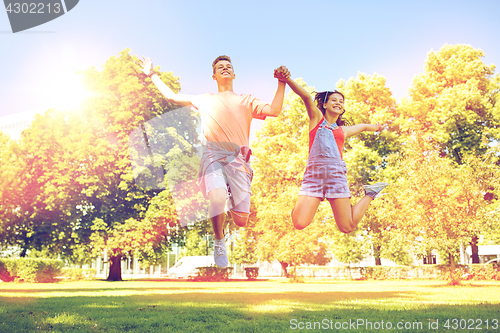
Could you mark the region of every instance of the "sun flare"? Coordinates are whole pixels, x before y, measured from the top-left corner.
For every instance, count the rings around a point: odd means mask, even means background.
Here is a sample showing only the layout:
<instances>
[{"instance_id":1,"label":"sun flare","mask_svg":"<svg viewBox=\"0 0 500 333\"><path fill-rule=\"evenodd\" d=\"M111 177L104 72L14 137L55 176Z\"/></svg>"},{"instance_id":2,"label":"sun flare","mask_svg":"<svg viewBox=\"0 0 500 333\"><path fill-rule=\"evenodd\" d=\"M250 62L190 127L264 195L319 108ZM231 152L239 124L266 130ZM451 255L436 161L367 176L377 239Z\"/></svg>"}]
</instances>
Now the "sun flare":
<instances>
[{"instance_id":1,"label":"sun flare","mask_svg":"<svg viewBox=\"0 0 500 333\"><path fill-rule=\"evenodd\" d=\"M44 90L44 104L51 108L56 108L64 110L79 110L84 100L91 96L91 93L84 88L81 81L81 76L74 74L69 74L63 73L52 78L47 84Z\"/></svg>"}]
</instances>

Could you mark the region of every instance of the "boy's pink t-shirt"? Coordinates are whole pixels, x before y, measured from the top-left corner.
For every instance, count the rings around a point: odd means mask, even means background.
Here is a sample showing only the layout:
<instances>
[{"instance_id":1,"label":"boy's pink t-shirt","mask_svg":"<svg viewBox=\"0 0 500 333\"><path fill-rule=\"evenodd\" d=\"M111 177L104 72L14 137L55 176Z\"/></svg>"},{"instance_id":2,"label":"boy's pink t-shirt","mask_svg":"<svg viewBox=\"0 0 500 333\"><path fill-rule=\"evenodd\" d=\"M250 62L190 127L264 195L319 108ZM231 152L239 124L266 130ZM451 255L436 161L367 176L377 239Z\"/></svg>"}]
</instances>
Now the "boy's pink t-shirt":
<instances>
[{"instance_id":1,"label":"boy's pink t-shirt","mask_svg":"<svg viewBox=\"0 0 500 333\"><path fill-rule=\"evenodd\" d=\"M196 96L191 99L191 103L199 110L204 126L204 135L208 141L222 143L221 146L226 146L224 143L232 143L233 146L227 145L227 150L234 151L234 144L240 146L249 145L249 139L250 125L253 118L264 119L267 117L261 113L265 106L269 105L249 95L239 95L229 91L216 94L205 94Z\"/></svg>"}]
</instances>

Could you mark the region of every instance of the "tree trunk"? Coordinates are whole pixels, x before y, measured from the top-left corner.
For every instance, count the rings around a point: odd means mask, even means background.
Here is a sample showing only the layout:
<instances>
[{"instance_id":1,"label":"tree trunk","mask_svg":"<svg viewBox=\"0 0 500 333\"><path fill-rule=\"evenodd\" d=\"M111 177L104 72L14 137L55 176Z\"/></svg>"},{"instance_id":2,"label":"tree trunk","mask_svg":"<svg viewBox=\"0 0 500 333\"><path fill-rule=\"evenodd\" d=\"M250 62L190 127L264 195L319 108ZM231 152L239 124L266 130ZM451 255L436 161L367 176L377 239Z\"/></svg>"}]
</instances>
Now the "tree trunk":
<instances>
[{"instance_id":1,"label":"tree trunk","mask_svg":"<svg viewBox=\"0 0 500 333\"><path fill-rule=\"evenodd\" d=\"M373 250L374 250L375 265L377 266L381 266L380 250L381 246L379 244L378 246L374 246Z\"/></svg>"},{"instance_id":2,"label":"tree trunk","mask_svg":"<svg viewBox=\"0 0 500 333\"><path fill-rule=\"evenodd\" d=\"M461 281L461 273L460 271L456 271L456 266L454 256L450 253L449 252L450 270L450 284L454 286L456 285L460 285Z\"/></svg>"},{"instance_id":3,"label":"tree trunk","mask_svg":"<svg viewBox=\"0 0 500 333\"><path fill-rule=\"evenodd\" d=\"M284 262L280 262L280 264L282 268L282 276L284 276L288 278L288 273L287 271L288 263Z\"/></svg>"},{"instance_id":4,"label":"tree trunk","mask_svg":"<svg viewBox=\"0 0 500 333\"><path fill-rule=\"evenodd\" d=\"M110 264L109 274L107 280L108 281L122 281L121 270L121 261L122 255L118 255L116 256L110 256L109 260Z\"/></svg>"},{"instance_id":5,"label":"tree trunk","mask_svg":"<svg viewBox=\"0 0 500 333\"><path fill-rule=\"evenodd\" d=\"M454 272L455 266L455 262L454 257L450 252L449 255L450 267Z\"/></svg>"},{"instance_id":6,"label":"tree trunk","mask_svg":"<svg viewBox=\"0 0 500 333\"><path fill-rule=\"evenodd\" d=\"M480 262L478 252L478 238L477 236L473 236L471 242L470 241L472 255L471 256L472 260L472 264L479 264Z\"/></svg>"}]
</instances>

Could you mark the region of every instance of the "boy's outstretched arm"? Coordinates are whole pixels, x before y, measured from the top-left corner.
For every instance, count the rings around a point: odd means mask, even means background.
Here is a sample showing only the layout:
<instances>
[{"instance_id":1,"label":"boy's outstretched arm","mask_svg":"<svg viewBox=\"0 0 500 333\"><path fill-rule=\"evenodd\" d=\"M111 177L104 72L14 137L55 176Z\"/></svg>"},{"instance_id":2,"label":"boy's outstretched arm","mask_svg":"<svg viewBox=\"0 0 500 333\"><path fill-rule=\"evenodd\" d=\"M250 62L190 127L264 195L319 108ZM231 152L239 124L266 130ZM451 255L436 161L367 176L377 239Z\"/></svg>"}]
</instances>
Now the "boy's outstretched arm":
<instances>
[{"instance_id":1,"label":"boy's outstretched arm","mask_svg":"<svg viewBox=\"0 0 500 333\"><path fill-rule=\"evenodd\" d=\"M152 81L158 89L168 101L178 104L182 106L192 106L191 100L191 96L186 94L174 93L160 78L153 70L153 65L151 59L143 57L144 58L139 60L143 71L146 75L150 76Z\"/></svg>"}]
</instances>

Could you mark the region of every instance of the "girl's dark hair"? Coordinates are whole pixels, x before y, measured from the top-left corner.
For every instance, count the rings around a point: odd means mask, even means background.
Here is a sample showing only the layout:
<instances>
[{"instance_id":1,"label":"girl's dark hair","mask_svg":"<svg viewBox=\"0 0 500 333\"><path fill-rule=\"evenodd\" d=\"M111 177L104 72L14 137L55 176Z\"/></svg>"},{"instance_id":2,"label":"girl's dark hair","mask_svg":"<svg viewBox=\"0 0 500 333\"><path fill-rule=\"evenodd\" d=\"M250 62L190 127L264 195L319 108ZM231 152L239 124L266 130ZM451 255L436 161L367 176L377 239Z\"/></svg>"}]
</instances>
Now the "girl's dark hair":
<instances>
[{"instance_id":1,"label":"girl's dark hair","mask_svg":"<svg viewBox=\"0 0 500 333\"><path fill-rule=\"evenodd\" d=\"M332 94L336 93L341 95L344 100L346 100L345 99L344 95L340 92L336 90L332 91L317 92L315 95L315 99L316 105L325 116L326 109L324 108L324 104ZM338 126L342 126L346 125L346 121L342 117L345 112L345 108L344 110L337 120L336 123Z\"/></svg>"}]
</instances>

